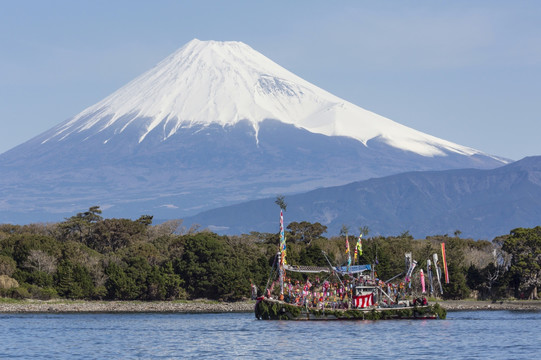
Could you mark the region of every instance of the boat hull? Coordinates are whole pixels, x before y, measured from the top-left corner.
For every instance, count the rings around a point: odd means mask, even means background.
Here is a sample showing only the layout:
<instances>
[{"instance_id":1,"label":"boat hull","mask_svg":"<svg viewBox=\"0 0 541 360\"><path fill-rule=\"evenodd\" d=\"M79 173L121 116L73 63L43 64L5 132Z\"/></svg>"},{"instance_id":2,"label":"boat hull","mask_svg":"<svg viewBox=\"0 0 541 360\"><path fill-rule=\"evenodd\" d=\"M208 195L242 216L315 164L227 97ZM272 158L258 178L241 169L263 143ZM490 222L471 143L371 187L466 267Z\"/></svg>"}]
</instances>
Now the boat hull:
<instances>
[{"instance_id":1,"label":"boat hull","mask_svg":"<svg viewBox=\"0 0 541 360\"><path fill-rule=\"evenodd\" d=\"M320 309L308 307L295 306L278 300L263 298L259 298L256 303L255 308L255 315L257 319L264 320L297 320L301 321L310 320L382 320L405 319L445 319L446 315L446 311L438 304L422 306L404 307L396 307L382 308L376 307L357 309L329 309L331 308Z\"/></svg>"}]
</instances>

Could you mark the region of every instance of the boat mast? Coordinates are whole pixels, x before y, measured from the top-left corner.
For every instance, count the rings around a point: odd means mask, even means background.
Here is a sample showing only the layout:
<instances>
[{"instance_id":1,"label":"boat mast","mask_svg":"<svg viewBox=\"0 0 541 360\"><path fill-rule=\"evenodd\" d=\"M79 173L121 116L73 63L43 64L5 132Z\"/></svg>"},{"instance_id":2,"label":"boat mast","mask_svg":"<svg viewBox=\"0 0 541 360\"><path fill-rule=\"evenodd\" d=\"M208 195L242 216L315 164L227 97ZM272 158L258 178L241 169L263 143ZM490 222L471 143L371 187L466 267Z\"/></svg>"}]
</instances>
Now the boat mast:
<instances>
[{"instance_id":1,"label":"boat mast","mask_svg":"<svg viewBox=\"0 0 541 360\"><path fill-rule=\"evenodd\" d=\"M281 208L280 215L280 258L279 267L280 289L280 296L283 297L284 291L285 263L286 265L286 248L285 235L283 223L283 211Z\"/></svg>"},{"instance_id":2,"label":"boat mast","mask_svg":"<svg viewBox=\"0 0 541 360\"><path fill-rule=\"evenodd\" d=\"M279 267L280 296L280 300L284 299L283 298L284 290L285 266L287 262L286 261L286 246L284 229L283 218L283 213L286 209L287 205L284 200L284 196L280 195L276 198L275 202L280 208L280 233L279 252L280 256L278 265Z\"/></svg>"}]
</instances>

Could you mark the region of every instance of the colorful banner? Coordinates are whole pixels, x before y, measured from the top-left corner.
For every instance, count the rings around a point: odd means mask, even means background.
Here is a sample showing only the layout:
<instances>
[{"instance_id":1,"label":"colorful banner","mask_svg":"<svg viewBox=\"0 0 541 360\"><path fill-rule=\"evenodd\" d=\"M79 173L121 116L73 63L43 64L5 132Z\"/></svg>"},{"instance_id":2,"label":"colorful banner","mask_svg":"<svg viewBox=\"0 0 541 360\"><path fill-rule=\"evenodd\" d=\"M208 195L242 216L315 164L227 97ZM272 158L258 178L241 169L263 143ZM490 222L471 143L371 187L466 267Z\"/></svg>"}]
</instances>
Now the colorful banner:
<instances>
[{"instance_id":1,"label":"colorful banner","mask_svg":"<svg viewBox=\"0 0 541 360\"><path fill-rule=\"evenodd\" d=\"M434 253L433 256L434 263L433 264L435 273L436 271L436 276L440 290L440 293L443 294L443 290L441 282L441 270L438 263L438 257L436 253Z\"/></svg>"},{"instance_id":2,"label":"colorful banner","mask_svg":"<svg viewBox=\"0 0 541 360\"><path fill-rule=\"evenodd\" d=\"M362 232L359 236L355 249L354 256L354 264L358 263L357 262L357 255L362 256L362 242L361 237L362 239Z\"/></svg>"},{"instance_id":3,"label":"colorful banner","mask_svg":"<svg viewBox=\"0 0 541 360\"><path fill-rule=\"evenodd\" d=\"M374 304L373 297L373 293L369 293L371 294L358 296L353 296L353 302L355 307L358 308L362 308L371 306Z\"/></svg>"},{"instance_id":4,"label":"colorful banner","mask_svg":"<svg viewBox=\"0 0 541 360\"><path fill-rule=\"evenodd\" d=\"M425 283L425 278L424 274L423 269L420 269L420 278L422 289L422 293L425 293L426 292Z\"/></svg>"},{"instance_id":5,"label":"colorful banner","mask_svg":"<svg viewBox=\"0 0 541 360\"><path fill-rule=\"evenodd\" d=\"M411 281L411 277L413 273L413 271L417 264L417 261L415 260L414 259L411 263L409 268L406 274L405 281L407 283L409 283Z\"/></svg>"},{"instance_id":6,"label":"colorful banner","mask_svg":"<svg viewBox=\"0 0 541 360\"><path fill-rule=\"evenodd\" d=\"M348 263L347 261L348 268L351 264L351 256L349 243L348 239L348 235L346 233L346 254L348 254Z\"/></svg>"},{"instance_id":7,"label":"colorful banner","mask_svg":"<svg viewBox=\"0 0 541 360\"><path fill-rule=\"evenodd\" d=\"M284 291L284 286L285 270L284 266L286 265L286 246L284 229L283 220L283 212L281 208L280 215L280 238L279 251L280 255L279 266L280 291L280 301L283 297Z\"/></svg>"},{"instance_id":8,"label":"colorful banner","mask_svg":"<svg viewBox=\"0 0 541 360\"><path fill-rule=\"evenodd\" d=\"M446 258L445 247L445 243L441 243L442 253L442 260L444 269L445 279L445 283L448 284L449 284L449 277L447 263Z\"/></svg>"},{"instance_id":9,"label":"colorful banner","mask_svg":"<svg viewBox=\"0 0 541 360\"><path fill-rule=\"evenodd\" d=\"M286 245L284 229L283 218L283 212L281 209L280 214L280 250L281 254L280 265L284 266L283 265L287 264L286 259Z\"/></svg>"},{"instance_id":10,"label":"colorful banner","mask_svg":"<svg viewBox=\"0 0 541 360\"><path fill-rule=\"evenodd\" d=\"M372 267L371 265L356 265L352 266L348 266L350 267L344 266L336 267L332 268L339 273L343 275L348 274L354 274L361 273L365 271L369 271L373 268Z\"/></svg>"}]
</instances>

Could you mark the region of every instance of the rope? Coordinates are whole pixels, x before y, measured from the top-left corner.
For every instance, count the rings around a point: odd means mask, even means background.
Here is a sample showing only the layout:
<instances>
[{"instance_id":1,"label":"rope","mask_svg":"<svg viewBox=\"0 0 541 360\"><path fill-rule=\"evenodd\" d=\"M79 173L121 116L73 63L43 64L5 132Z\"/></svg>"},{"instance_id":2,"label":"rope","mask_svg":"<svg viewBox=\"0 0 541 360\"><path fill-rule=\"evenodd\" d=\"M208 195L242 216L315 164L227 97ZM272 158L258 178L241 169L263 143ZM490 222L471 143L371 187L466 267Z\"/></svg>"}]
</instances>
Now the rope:
<instances>
[{"instance_id":1,"label":"rope","mask_svg":"<svg viewBox=\"0 0 541 360\"><path fill-rule=\"evenodd\" d=\"M267 294L267 291L269 287L269 283L272 278L273 278L273 274L275 269L276 261L280 253L276 254L278 255L275 255L272 267L271 268L271 272L267 281L267 282L264 293L263 295Z\"/></svg>"}]
</instances>

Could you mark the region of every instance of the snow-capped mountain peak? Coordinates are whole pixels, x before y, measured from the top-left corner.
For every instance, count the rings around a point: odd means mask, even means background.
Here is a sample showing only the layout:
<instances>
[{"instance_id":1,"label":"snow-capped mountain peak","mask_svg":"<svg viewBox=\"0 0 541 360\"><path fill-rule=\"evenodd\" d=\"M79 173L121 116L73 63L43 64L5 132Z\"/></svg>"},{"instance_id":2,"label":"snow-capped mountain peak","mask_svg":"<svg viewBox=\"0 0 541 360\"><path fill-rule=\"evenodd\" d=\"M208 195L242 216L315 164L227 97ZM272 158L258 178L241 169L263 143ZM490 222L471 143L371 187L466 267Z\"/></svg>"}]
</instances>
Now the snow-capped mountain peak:
<instances>
[{"instance_id":1,"label":"snow-capped mountain peak","mask_svg":"<svg viewBox=\"0 0 541 360\"><path fill-rule=\"evenodd\" d=\"M243 43L193 40L149 70L103 100L53 128L0 155L0 219L34 219L39 221L58 220L98 204L112 216L136 218L142 214L151 214L161 219L177 218L242 201L284 194L291 194L404 172L466 168L489 169L502 165L505 160L422 133L365 110L311 84L283 68ZM316 201L313 206L331 222L344 223L332 209ZM359 195L368 200L374 197L366 193ZM250 227L257 231L259 225L251 223ZM350 200L338 197L337 203Z\"/></svg>"},{"instance_id":2,"label":"snow-capped mountain peak","mask_svg":"<svg viewBox=\"0 0 541 360\"><path fill-rule=\"evenodd\" d=\"M201 41L194 39L149 70L103 100L56 127L43 142L65 139L74 133L88 132L88 138L109 128L116 136L129 128L135 128L141 143L150 132L158 132L162 140L166 140L181 128L194 125L217 123L223 125L233 125L242 120L248 120L255 129L256 137L260 123L266 119L274 119L312 132L329 136L347 136L358 140L365 144L375 137L393 147L427 156L445 155L447 151L469 156L480 152L414 130L352 104L306 81L280 66L242 42Z\"/></svg>"}]
</instances>

